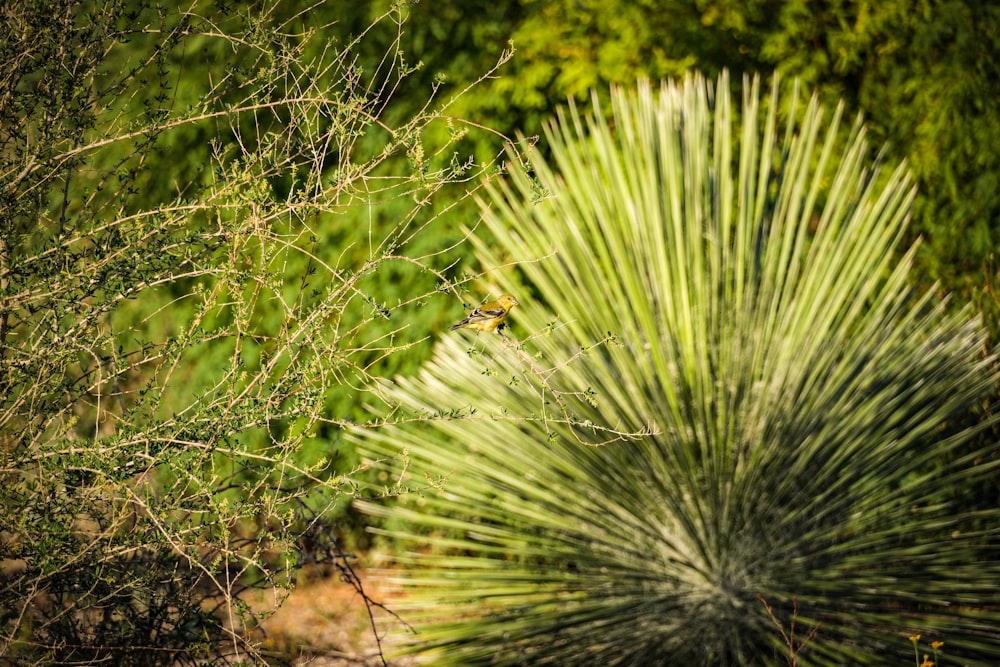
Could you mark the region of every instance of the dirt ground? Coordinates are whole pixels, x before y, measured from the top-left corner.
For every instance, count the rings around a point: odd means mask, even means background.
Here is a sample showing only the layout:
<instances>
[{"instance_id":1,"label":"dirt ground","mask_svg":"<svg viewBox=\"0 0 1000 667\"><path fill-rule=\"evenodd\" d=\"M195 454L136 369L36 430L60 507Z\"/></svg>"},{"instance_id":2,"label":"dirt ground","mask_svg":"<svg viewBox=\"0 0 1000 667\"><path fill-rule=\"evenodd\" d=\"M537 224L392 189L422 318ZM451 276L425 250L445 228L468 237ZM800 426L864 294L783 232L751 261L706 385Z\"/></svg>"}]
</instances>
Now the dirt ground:
<instances>
[{"instance_id":1,"label":"dirt ground","mask_svg":"<svg viewBox=\"0 0 1000 667\"><path fill-rule=\"evenodd\" d=\"M363 597L351 583L345 582L336 571L306 573L275 614L264 621L261 628L264 651L296 666L323 667L363 667L383 665L368 608ZM371 609L386 660L394 667L409 667L420 663L412 658L391 658L392 649L406 634L406 627L383 609ZM388 584L367 576L360 566L354 570L366 595L372 600L393 609L393 601L400 598L401 592Z\"/></svg>"}]
</instances>

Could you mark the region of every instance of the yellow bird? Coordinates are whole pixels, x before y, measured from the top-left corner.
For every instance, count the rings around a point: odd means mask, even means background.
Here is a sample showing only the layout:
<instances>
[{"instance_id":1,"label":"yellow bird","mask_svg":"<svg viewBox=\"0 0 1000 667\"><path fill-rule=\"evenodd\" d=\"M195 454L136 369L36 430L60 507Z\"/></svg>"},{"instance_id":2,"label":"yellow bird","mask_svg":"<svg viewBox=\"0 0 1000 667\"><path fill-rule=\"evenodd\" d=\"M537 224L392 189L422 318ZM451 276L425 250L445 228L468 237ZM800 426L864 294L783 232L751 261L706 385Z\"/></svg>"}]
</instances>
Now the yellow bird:
<instances>
[{"instance_id":1,"label":"yellow bird","mask_svg":"<svg viewBox=\"0 0 1000 667\"><path fill-rule=\"evenodd\" d=\"M499 335L513 306L518 305L518 301L512 295L506 294L501 296L495 301L484 304L474 309L465 319L450 327L450 331L460 328L467 328L487 332L497 331Z\"/></svg>"}]
</instances>

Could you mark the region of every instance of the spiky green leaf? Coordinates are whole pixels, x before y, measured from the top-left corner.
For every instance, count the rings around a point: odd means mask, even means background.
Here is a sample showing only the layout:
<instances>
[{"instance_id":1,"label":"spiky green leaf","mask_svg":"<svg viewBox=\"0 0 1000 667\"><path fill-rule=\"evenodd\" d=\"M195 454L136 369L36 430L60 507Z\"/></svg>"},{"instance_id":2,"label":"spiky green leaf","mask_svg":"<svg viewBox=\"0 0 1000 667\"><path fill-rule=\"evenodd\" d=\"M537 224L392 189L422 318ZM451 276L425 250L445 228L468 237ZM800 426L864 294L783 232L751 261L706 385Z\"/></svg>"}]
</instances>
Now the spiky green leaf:
<instances>
[{"instance_id":1,"label":"spiky green leaf","mask_svg":"<svg viewBox=\"0 0 1000 667\"><path fill-rule=\"evenodd\" d=\"M411 488L444 477L441 487L395 507L365 506L390 517L391 534L409 544L403 574L411 607L398 610L419 629L414 648L439 651L434 664L780 665L796 653L797 665L904 664L914 656L908 634L944 640L949 654L971 665L1000 661L1000 563L995 549L999 512L963 513L962 490L996 471L996 452L976 448L973 433L945 426L982 400L997 378L978 323L907 287L910 253L897 254L913 194L904 167L885 174L873 164L859 124L846 147L837 144L840 109L828 121L815 99L800 107L797 92L781 107L776 89L762 102L757 83L747 82L741 113L735 113L725 76L714 86L693 75L681 82L614 91L612 112L585 115L571 107L547 128L545 150L511 166L509 176L483 205L483 218L496 241L479 249L486 266L516 258L529 289L497 274L498 288L518 295L513 339L487 336L458 336L446 337L429 366L389 391L404 411L427 416L458 409L447 419L365 433L362 447L389 467L405 447L407 467L387 473Z\"/></svg>"}]
</instances>

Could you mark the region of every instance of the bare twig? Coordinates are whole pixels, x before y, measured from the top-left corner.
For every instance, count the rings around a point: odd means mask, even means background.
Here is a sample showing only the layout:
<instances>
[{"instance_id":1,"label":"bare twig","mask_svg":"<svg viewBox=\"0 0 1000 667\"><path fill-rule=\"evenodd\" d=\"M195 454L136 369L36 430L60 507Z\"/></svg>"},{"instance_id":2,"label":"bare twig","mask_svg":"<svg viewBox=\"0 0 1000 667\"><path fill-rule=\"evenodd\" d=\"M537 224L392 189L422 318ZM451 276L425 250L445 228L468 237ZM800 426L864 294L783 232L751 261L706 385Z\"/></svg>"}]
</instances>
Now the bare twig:
<instances>
[{"instance_id":1,"label":"bare twig","mask_svg":"<svg viewBox=\"0 0 1000 667\"><path fill-rule=\"evenodd\" d=\"M795 639L795 625L798 614L798 607L797 598L793 597L793 612L789 622L789 626L787 634L782 624L775 615L771 607L762 595L758 594L757 598L762 604L772 622L778 630L788 650L786 660L789 667L797 667L798 656L806 647L813 638L820 627L818 623L811 629L805 639L797 643Z\"/></svg>"}]
</instances>

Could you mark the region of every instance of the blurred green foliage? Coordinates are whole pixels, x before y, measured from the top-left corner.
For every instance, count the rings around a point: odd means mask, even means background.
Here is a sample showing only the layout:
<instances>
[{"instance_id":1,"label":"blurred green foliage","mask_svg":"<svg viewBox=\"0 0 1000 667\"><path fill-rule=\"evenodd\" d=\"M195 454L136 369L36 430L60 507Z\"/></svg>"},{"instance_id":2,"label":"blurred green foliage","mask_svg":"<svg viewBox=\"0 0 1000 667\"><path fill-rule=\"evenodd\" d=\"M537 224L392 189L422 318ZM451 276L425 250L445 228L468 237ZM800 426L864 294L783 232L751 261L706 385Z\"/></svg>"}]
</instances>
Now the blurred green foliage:
<instances>
[{"instance_id":1,"label":"blurred green foliage","mask_svg":"<svg viewBox=\"0 0 1000 667\"><path fill-rule=\"evenodd\" d=\"M813 0L659 0L594 2L590 0L499 0L495 2L423 2L413 5L407 45L429 72L444 72L449 85L460 89L511 39L517 53L502 75L463 101L459 113L507 132L539 133L542 123L568 97L584 100L593 88L604 97L610 83L631 83L638 77L674 77L692 68L712 77L727 68L737 83L743 74L779 72L785 80L799 78L806 90L817 90L828 107L843 99L849 114L863 113L874 144L887 144L887 159L907 160L919 187L911 233L925 240L917 259L916 276L925 283L940 281L946 290L960 292L963 301L974 300L986 311L995 337L998 332L996 299L984 289L995 277L1000 215L1000 115L1000 5L969 0L938 2L915 0L820 2Z\"/></svg>"}]
</instances>

